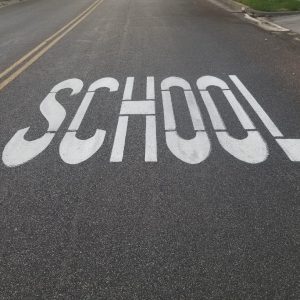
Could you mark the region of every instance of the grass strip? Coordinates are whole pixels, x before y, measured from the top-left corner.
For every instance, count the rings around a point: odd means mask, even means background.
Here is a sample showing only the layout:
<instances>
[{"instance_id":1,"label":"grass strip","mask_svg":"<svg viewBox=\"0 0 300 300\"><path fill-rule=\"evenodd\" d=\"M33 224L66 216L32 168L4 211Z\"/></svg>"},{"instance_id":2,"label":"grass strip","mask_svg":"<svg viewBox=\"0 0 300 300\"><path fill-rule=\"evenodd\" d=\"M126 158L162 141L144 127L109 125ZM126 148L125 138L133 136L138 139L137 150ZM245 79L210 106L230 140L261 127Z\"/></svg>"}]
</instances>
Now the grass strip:
<instances>
[{"instance_id":1,"label":"grass strip","mask_svg":"<svg viewBox=\"0 0 300 300\"><path fill-rule=\"evenodd\" d=\"M262 11L295 11L300 10L300 0L235 0L242 3L254 9Z\"/></svg>"}]
</instances>

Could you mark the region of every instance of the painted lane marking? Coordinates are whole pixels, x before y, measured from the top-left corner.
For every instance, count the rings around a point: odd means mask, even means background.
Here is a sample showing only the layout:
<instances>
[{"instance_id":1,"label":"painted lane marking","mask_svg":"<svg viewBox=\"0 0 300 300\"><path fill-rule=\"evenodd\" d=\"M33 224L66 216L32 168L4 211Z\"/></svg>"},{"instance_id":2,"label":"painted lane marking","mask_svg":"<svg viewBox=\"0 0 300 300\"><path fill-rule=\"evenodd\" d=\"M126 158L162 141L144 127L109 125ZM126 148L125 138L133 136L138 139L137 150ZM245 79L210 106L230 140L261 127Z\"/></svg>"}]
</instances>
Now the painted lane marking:
<instances>
[{"instance_id":1,"label":"painted lane marking","mask_svg":"<svg viewBox=\"0 0 300 300\"><path fill-rule=\"evenodd\" d=\"M111 155L110 162L122 162L125 145L128 123L128 116L120 116L118 121L115 138L114 141Z\"/></svg>"},{"instance_id":2,"label":"painted lane marking","mask_svg":"<svg viewBox=\"0 0 300 300\"><path fill-rule=\"evenodd\" d=\"M264 110L261 106L245 86L238 78L238 77L234 75L230 75L229 77L233 82L239 90L244 97L252 107L256 113L260 118L266 127L273 136L274 137L283 137L283 135L277 127Z\"/></svg>"},{"instance_id":3,"label":"painted lane marking","mask_svg":"<svg viewBox=\"0 0 300 300\"><path fill-rule=\"evenodd\" d=\"M196 82L201 99L205 105L212 125L219 142L223 149L236 158L246 163L255 164L265 161L269 154L267 145L250 118L237 99L224 81L212 76L202 76ZM176 77L168 77L161 82L161 90L163 109L166 144L171 153L183 162L190 164L197 164L203 161L210 155L211 145L197 100L189 82L182 78ZM67 89L71 90L70 98L83 90L83 82L79 79L74 78L56 84L40 104L40 111L48 123L48 129L42 137L32 141L25 140L25 136L31 127L23 128L16 132L5 147L2 156L3 163L9 167L15 167L24 164L39 155L49 146L65 119L66 115L65 109L56 99L56 94L62 90ZM145 162L157 162L157 144L155 94L155 80L153 76L148 76L146 82L146 100L132 100L133 90L135 81L135 77L127 77L120 109L119 118L111 153L110 162L122 162L125 148L129 117L144 116L146 121L145 138ZM85 140L78 139L76 135L97 91L103 88L107 89L111 92L119 91L119 83L115 78L106 77L98 80L91 84L65 134L60 143L59 152L62 160L66 163L76 165L87 160L97 153L105 141L106 131L101 129L96 129L93 137ZM288 139L274 134L282 134L266 113L246 88L234 74L230 77L254 110L291 161L300 162L300 139ZM219 88L247 134L246 138L238 139L231 136L216 105L208 90L212 86ZM178 135L172 100L172 95L178 88L182 89L184 97L191 119L194 131L194 137L190 139L184 139Z\"/></svg>"},{"instance_id":4,"label":"painted lane marking","mask_svg":"<svg viewBox=\"0 0 300 300\"><path fill-rule=\"evenodd\" d=\"M286 154L290 160L296 162L300 162L300 139L276 139L277 142Z\"/></svg>"},{"instance_id":5,"label":"painted lane marking","mask_svg":"<svg viewBox=\"0 0 300 300\"><path fill-rule=\"evenodd\" d=\"M162 91L162 98L164 113L164 120L165 130L168 131L175 131L176 129L175 115L174 114L170 91Z\"/></svg>"},{"instance_id":6,"label":"painted lane marking","mask_svg":"<svg viewBox=\"0 0 300 300\"><path fill-rule=\"evenodd\" d=\"M123 101L126 100L131 100L132 98L133 89L134 81L134 77L127 77L126 81L125 88L123 95Z\"/></svg>"},{"instance_id":7,"label":"painted lane marking","mask_svg":"<svg viewBox=\"0 0 300 300\"><path fill-rule=\"evenodd\" d=\"M207 107L210 118L220 144L229 154L242 161L252 164L260 163L266 160L269 154L267 146L264 140L260 134L255 128L254 125L247 114L224 81L212 76L203 76L197 80L197 85L200 93ZM211 86L217 87L221 89L226 99L232 108L245 131L247 132L247 137L241 140L234 138L229 134L221 116L208 90L206 89Z\"/></svg>"},{"instance_id":8,"label":"painted lane marking","mask_svg":"<svg viewBox=\"0 0 300 300\"><path fill-rule=\"evenodd\" d=\"M45 46L53 39L62 32L75 22L82 16L95 6L100 0L97 0L92 4L85 10L72 20L56 32L52 35L42 42L37 46L26 54L13 64L6 69L0 73L0 79L2 78L9 73L15 68L25 61L26 60L32 55L40 49Z\"/></svg>"},{"instance_id":9,"label":"painted lane marking","mask_svg":"<svg viewBox=\"0 0 300 300\"><path fill-rule=\"evenodd\" d=\"M196 103L196 100L189 83L184 79L176 77L170 77L163 80L161 84L162 90L162 97L165 122L166 142L169 149L178 159L190 164L197 164L205 160L209 156L211 147L207 133L205 132L202 118L199 107ZM183 89L195 132L195 137L189 140L183 139L176 130L176 125L174 112L172 103L172 99L170 89L173 87L178 87Z\"/></svg>"},{"instance_id":10,"label":"painted lane marking","mask_svg":"<svg viewBox=\"0 0 300 300\"><path fill-rule=\"evenodd\" d=\"M169 77L163 80L161 84L161 90L164 91L169 91L171 87L176 87L174 86L180 87L184 90L191 90L191 87L189 83L184 79L179 77L173 76L174 77Z\"/></svg>"},{"instance_id":11,"label":"painted lane marking","mask_svg":"<svg viewBox=\"0 0 300 300\"><path fill-rule=\"evenodd\" d=\"M56 93L61 90L66 89L71 89L72 91L71 96L78 94L83 89L83 82L78 79L69 79L55 86L42 102L40 106L40 110L42 114L48 122L48 131L41 137L32 141L27 141L25 138L26 133L29 131L30 127L25 128L18 131L16 133L7 144L4 149L2 156L2 160L6 166L11 167L21 165L31 160L44 151L49 145L53 139L57 130L59 129L66 116L66 112L64 108L56 99Z\"/></svg>"},{"instance_id":12,"label":"painted lane marking","mask_svg":"<svg viewBox=\"0 0 300 300\"><path fill-rule=\"evenodd\" d=\"M225 131L226 129L226 127L221 116L220 115L218 110L209 92L204 90L205 91L200 91L201 96L205 104L209 114L213 127L216 131Z\"/></svg>"},{"instance_id":13,"label":"painted lane marking","mask_svg":"<svg viewBox=\"0 0 300 300\"><path fill-rule=\"evenodd\" d=\"M197 131L204 131L205 129L203 121L200 110L193 92L191 91L184 91L184 93L186 100L193 125L194 129Z\"/></svg>"},{"instance_id":14,"label":"painted lane marking","mask_svg":"<svg viewBox=\"0 0 300 300\"><path fill-rule=\"evenodd\" d=\"M150 115L146 116L146 122L145 141L145 162L157 162L157 145L156 126L156 117L154 116Z\"/></svg>"},{"instance_id":15,"label":"painted lane marking","mask_svg":"<svg viewBox=\"0 0 300 300\"><path fill-rule=\"evenodd\" d=\"M14 80L27 69L42 56L51 48L56 44L67 34L91 14L104 0L97 0L93 5L68 24L48 39L42 43L23 57L11 66L1 73L1 78L8 74L12 71L18 66L28 59L30 59L0 83L0 91L3 89Z\"/></svg>"},{"instance_id":16,"label":"painted lane marking","mask_svg":"<svg viewBox=\"0 0 300 300\"><path fill-rule=\"evenodd\" d=\"M139 101L122 102L121 108L120 115L151 115L155 114L155 102L150 100L137 100Z\"/></svg>"},{"instance_id":17,"label":"painted lane marking","mask_svg":"<svg viewBox=\"0 0 300 300\"><path fill-rule=\"evenodd\" d=\"M64 162L70 164L77 164L81 163L85 161L95 154L100 148L103 144L106 134L106 130L97 129L93 137L85 140L82 140L76 137L76 133L80 126L91 102L94 97L96 91L102 88L108 88L112 92L116 92L119 87L118 81L112 78L102 78L93 83L89 88L80 106L77 111L75 116L70 125L68 131L63 138L60 144L59 151L61 157Z\"/></svg>"},{"instance_id":18,"label":"painted lane marking","mask_svg":"<svg viewBox=\"0 0 300 300\"><path fill-rule=\"evenodd\" d=\"M291 161L300 162L300 139L284 139L281 132L266 113L260 105L245 86L238 78L238 77L234 75L229 75L230 78L234 83L248 102L252 107L271 134L282 149L286 154Z\"/></svg>"},{"instance_id":19,"label":"painted lane marking","mask_svg":"<svg viewBox=\"0 0 300 300\"><path fill-rule=\"evenodd\" d=\"M147 78L146 96L146 99L149 100L154 100L155 98L155 80L153 76L150 76L148 77Z\"/></svg>"},{"instance_id":20,"label":"painted lane marking","mask_svg":"<svg viewBox=\"0 0 300 300\"><path fill-rule=\"evenodd\" d=\"M145 149L145 161L150 162L157 162L157 144L156 127L155 106L155 102L153 97L155 94L154 77L147 77L146 97L153 99L153 100L132 100L132 96L134 81L134 77L127 77L123 96L123 100L121 104L120 114L115 137L114 143L110 160L112 162L119 162L123 160L124 151L127 132L128 124L128 116L141 115L146 115Z\"/></svg>"}]
</instances>

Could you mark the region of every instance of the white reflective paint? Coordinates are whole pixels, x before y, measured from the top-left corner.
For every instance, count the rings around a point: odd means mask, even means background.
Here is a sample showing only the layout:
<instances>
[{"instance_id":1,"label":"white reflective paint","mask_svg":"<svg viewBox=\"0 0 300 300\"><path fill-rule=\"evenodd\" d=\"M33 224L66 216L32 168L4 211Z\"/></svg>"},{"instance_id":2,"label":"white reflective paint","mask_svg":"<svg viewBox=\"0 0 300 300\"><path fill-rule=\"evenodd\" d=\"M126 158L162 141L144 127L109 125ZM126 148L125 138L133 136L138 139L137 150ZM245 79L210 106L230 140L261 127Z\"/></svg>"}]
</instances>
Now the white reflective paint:
<instances>
[{"instance_id":1,"label":"white reflective paint","mask_svg":"<svg viewBox=\"0 0 300 300\"><path fill-rule=\"evenodd\" d=\"M217 130L226 130L226 127L220 114L215 104L208 91L200 91L200 93L204 102L208 112L214 129Z\"/></svg>"},{"instance_id":2,"label":"white reflective paint","mask_svg":"<svg viewBox=\"0 0 300 300\"><path fill-rule=\"evenodd\" d=\"M74 131L78 130L88 109L96 91L97 90L103 88L108 88L110 92L114 92L118 90L119 84L117 80L113 78L102 78L93 83L89 88L77 111L75 116L72 121L68 129L68 131Z\"/></svg>"},{"instance_id":3,"label":"white reflective paint","mask_svg":"<svg viewBox=\"0 0 300 300\"><path fill-rule=\"evenodd\" d=\"M174 116L174 114L170 91L162 91L162 97L164 116L164 120L165 130L167 131L176 130L175 114Z\"/></svg>"},{"instance_id":4,"label":"white reflective paint","mask_svg":"<svg viewBox=\"0 0 300 300\"><path fill-rule=\"evenodd\" d=\"M215 130L226 130L226 127L219 113L217 108L214 103L213 99L211 97L209 92L201 90L205 86L209 87L208 83L213 82L215 87L221 88L222 92L235 113L241 124L245 130L254 130L255 128L253 123L234 95L231 90L226 89L226 90L222 89L225 87L228 88L225 82L217 78L215 80L210 76L206 76L198 79L197 83L200 93L204 99L205 104L208 104L207 108L210 114L211 119ZM202 79L204 82L203 84Z\"/></svg>"},{"instance_id":5,"label":"white reflective paint","mask_svg":"<svg viewBox=\"0 0 300 300\"><path fill-rule=\"evenodd\" d=\"M123 100L131 100L132 98L133 89L134 83L134 77L127 77L125 85L125 87L123 95Z\"/></svg>"},{"instance_id":6,"label":"white reflective paint","mask_svg":"<svg viewBox=\"0 0 300 300\"><path fill-rule=\"evenodd\" d=\"M166 131L166 142L168 147L172 154L182 161L189 164L198 164L205 160L209 156L210 152L210 142L207 133L203 131L197 131L195 137L189 140L184 139L180 137L176 131Z\"/></svg>"},{"instance_id":7,"label":"white reflective paint","mask_svg":"<svg viewBox=\"0 0 300 300\"><path fill-rule=\"evenodd\" d=\"M120 116L119 118L117 127L113 146L111 155L110 162L121 162L123 159L126 137L127 133L128 121L128 116Z\"/></svg>"},{"instance_id":8,"label":"white reflective paint","mask_svg":"<svg viewBox=\"0 0 300 300\"><path fill-rule=\"evenodd\" d=\"M169 77L165 79L164 79L161 84L161 91L168 90L172 87L180 87L184 90L191 90L191 86L190 85L185 79L178 77Z\"/></svg>"},{"instance_id":9,"label":"white reflective paint","mask_svg":"<svg viewBox=\"0 0 300 300\"><path fill-rule=\"evenodd\" d=\"M197 86L206 108L220 145L232 156L246 163L255 164L265 161L269 154L267 145L250 118L235 96L224 81L214 76L203 76L197 80ZM166 143L171 153L183 162L190 164L199 164L209 156L211 149L210 141L206 131L200 109L194 94L188 81L179 77L168 77L161 82L161 87L165 132ZM63 106L56 99L57 93L64 89L71 89L71 96L80 93L83 87L83 82L79 79L74 78L63 81L54 86L51 91L43 100L40 105L40 111L48 124L47 132L41 137L31 141L24 139L31 127L23 128L16 132L6 145L2 154L3 163L9 167L15 167L24 164L37 156L49 146L66 117L66 112ZM154 162L158 160L155 95L155 80L154 76L147 76L146 81L146 100L132 100L135 77L127 77L123 95L119 118L110 159L111 162L122 162L125 148L129 117L137 115L145 116L145 162ZM77 132L95 96L96 91L103 88L113 92L118 91L119 83L115 78L107 77L93 82L89 87L66 133L60 142L59 153L65 163L74 165L84 162L95 154L105 142L106 130L96 129L94 135L90 138L82 140L77 137ZM241 81L234 75L229 75L230 78L240 92L260 118L276 141L292 162L300 162L300 139L285 139L280 131L267 114ZM226 100L232 108L247 135L245 139L237 139L231 136L215 103L208 89L212 87L218 87L222 92ZM170 91L176 92L176 88L180 88L183 92L190 115L195 136L191 139L187 140L179 136L176 130L176 123L172 100L172 95Z\"/></svg>"},{"instance_id":10,"label":"white reflective paint","mask_svg":"<svg viewBox=\"0 0 300 300\"><path fill-rule=\"evenodd\" d=\"M151 100L143 100L133 101L132 98L132 93L134 78L130 78L130 80L127 78L123 100L121 105L120 114L119 120L117 128L113 147L111 157L111 162L115 162L122 161L123 157L126 139L128 122L128 115L146 115L145 143L145 161L151 162L157 162L157 143L156 128L155 107L155 101ZM154 99L155 95L154 86L154 77L147 77L146 96L149 99ZM126 117L121 116L126 114ZM123 101L125 100L130 100L132 101Z\"/></svg>"},{"instance_id":11,"label":"white reflective paint","mask_svg":"<svg viewBox=\"0 0 300 300\"><path fill-rule=\"evenodd\" d=\"M50 92L51 93L56 93L64 89L71 89L72 91L71 96L75 95L81 92L82 89L84 84L83 83L80 79L74 78L73 79L69 79L61 82L54 86Z\"/></svg>"},{"instance_id":12,"label":"white reflective paint","mask_svg":"<svg viewBox=\"0 0 300 300\"><path fill-rule=\"evenodd\" d=\"M93 137L88 139L82 140L76 137L76 132L67 132L64 136L60 144L59 150L60 156L63 161L68 164L77 164L81 163L85 161L91 157L99 150L103 143L105 138L106 132L102 130L97 129Z\"/></svg>"},{"instance_id":13,"label":"white reflective paint","mask_svg":"<svg viewBox=\"0 0 300 300\"><path fill-rule=\"evenodd\" d=\"M154 100L155 98L155 81L154 77L149 77L151 76L147 77L147 81L146 94L146 99L149 100Z\"/></svg>"},{"instance_id":14,"label":"white reflective paint","mask_svg":"<svg viewBox=\"0 0 300 300\"><path fill-rule=\"evenodd\" d=\"M197 131L200 130L202 131L205 130L204 124L203 121L200 110L193 92L191 91L185 91L184 93L185 95L188 107L191 117L194 129Z\"/></svg>"},{"instance_id":15,"label":"white reflective paint","mask_svg":"<svg viewBox=\"0 0 300 300\"><path fill-rule=\"evenodd\" d=\"M166 140L167 145L172 154L184 162L191 164L197 164L205 160L209 156L210 150L210 142L206 132L202 131L196 131L200 129L204 131L204 126L199 108L197 104L189 83L182 78L178 78L170 77L162 81L162 96L165 120ZM169 88L177 86L183 89L191 117L195 133L195 137L189 140L184 139L179 136L176 130L176 124L170 91L164 91L163 89L167 87Z\"/></svg>"},{"instance_id":16,"label":"white reflective paint","mask_svg":"<svg viewBox=\"0 0 300 300\"><path fill-rule=\"evenodd\" d=\"M231 91L227 89L228 87L226 83L219 79L211 76L205 76L197 79L197 85L207 109L218 139L222 147L229 153L236 158L242 161L253 164L263 162L268 156L269 152L266 143L258 131L248 131L255 129L254 125L247 114L242 107ZM247 137L241 140L232 137L226 130L227 130L222 118L209 92L202 90L211 86L221 88L225 97L235 113L242 126L247 132ZM221 130L223 132L217 132Z\"/></svg>"},{"instance_id":17,"label":"white reflective paint","mask_svg":"<svg viewBox=\"0 0 300 300\"><path fill-rule=\"evenodd\" d=\"M223 92L226 98L227 99L236 115L244 129L247 130L252 130L256 129L253 123L249 117L236 98L233 94L231 90L223 90Z\"/></svg>"},{"instance_id":18,"label":"white reflective paint","mask_svg":"<svg viewBox=\"0 0 300 300\"><path fill-rule=\"evenodd\" d=\"M155 114L155 102L150 100L140 100L136 101L123 101L121 107L120 115L151 115Z\"/></svg>"},{"instance_id":19,"label":"white reflective paint","mask_svg":"<svg viewBox=\"0 0 300 300\"><path fill-rule=\"evenodd\" d=\"M49 93L42 102L40 106L40 110L42 114L46 119L48 122L48 132L51 131L49 132L57 131L61 125L65 118L66 114L66 112L64 108L56 99L56 94L54 93Z\"/></svg>"},{"instance_id":20,"label":"white reflective paint","mask_svg":"<svg viewBox=\"0 0 300 300\"><path fill-rule=\"evenodd\" d=\"M291 161L298 162L300 161L300 139L282 139L283 135L281 132L268 115L257 101L250 92L245 86L239 79L236 75L229 75L230 78L254 110L271 134L275 139L282 149L286 154Z\"/></svg>"},{"instance_id":21,"label":"white reflective paint","mask_svg":"<svg viewBox=\"0 0 300 300\"><path fill-rule=\"evenodd\" d=\"M200 91L204 91L207 90L208 87L215 86L220 88L223 90L228 90L229 88L227 84L222 80L216 77L212 76L202 76L202 77L198 79L197 84L198 88Z\"/></svg>"},{"instance_id":22,"label":"white reflective paint","mask_svg":"<svg viewBox=\"0 0 300 300\"><path fill-rule=\"evenodd\" d=\"M232 137L225 131L220 132L216 132L219 142L226 151L236 158L247 163L252 164L257 164L262 162L266 160L268 156L268 148L264 140L261 136L259 132L255 131L247 131L247 138L240 140Z\"/></svg>"},{"instance_id":23,"label":"white reflective paint","mask_svg":"<svg viewBox=\"0 0 300 300\"><path fill-rule=\"evenodd\" d=\"M145 141L145 161L148 162L157 162L157 145L156 126L156 117L154 116L146 116L146 122Z\"/></svg>"},{"instance_id":24,"label":"white reflective paint","mask_svg":"<svg viewBox=\"0 0 300 300\"><path fill-rule=\"evenodd\" d=\"M102 88L108 88L110 92L114 92L118 90L119 86L119 82L115 79L110 77L105 77L98 80L91 84L88 90L90 92L94 92L99 89Z\"/></svg>"},{"instance_id":25,"label":"white reflective paint","mask_svg":"<svg viewBox=\"0 0 300 300\"><path fill-rule=\"evenodd\" d=\"M184 91L188 107L191 117L193 125L195 130L205 130L205 129L203 121L198 104L197 103L194 95L192 91ZM169 131L172 130L176 130L176 125L174 113L170 91L162 91L162 98L164 110L164 116L165 130Z\"/></svg>"},{"instance_id":26,"label":"white reflective paint","mask_svg":"<svg viewBox=\"0 0 300 300\"><path fill-rule=\"evenodd\" d=\"M10 140L5 147L2 155L2 159L4 164L9 167L15 167L24 164L38 155L45 149L46 149L51 142L55 135L55 133L46 133L41 137L33 141L28 141L24 139L25 134L29 131L29 127L27 127L18 131Z\"/></svg>"},{"instance_id":27,"label":"white reflective paint","mask_svg":"<svg viewBox=\"0 0 300 300\"><path fill-rule=\"evenodd\" d=\"M95 93L93 92L87 92L82 101L71 123L68 129L68 131L77 131L79 128L87 111L90 104L93 98Z\"/></svg>"},{"instance_id":28,"label":"white reflective paint","mask_svg":"<svg viewBox=\"0 0 300 300\"><path fill-rule=\"evenodd\" d=\"M102 88L108 88L110 92L114 92L118 90L119 84L117 80L113 78L107 77L108 78L103 78L96 81L88 88L92 92L87 92L80 106L77 111L75 116L69 127L68 131L76 131L74 132L67 132L62 140L59 148L59 152L61 157L64 162L71 164L78 164L83 162L88 159L92 156L99 150L103 143L106 135L106 131L97 129L93 137L83 140L77 138L76 133L80 126L82 121L93 98L96 91Z\"/></svg>"},{"instance_id":29,"label":"white reflective paint","mask_svg":"<svg viewBox=\"0 0 300 300\"><path fill-rule=\"evenodd\" d=\"M252 107L261 120L272 135L272 136L277 137L283 137L283 135L277 127L264 110L261 106L256 100L245 86L239 79L236 75L229 75L230 78L239 90L244 97Z\"/></svg>"},{"instance_id":30,"label":"white reflective paint","mask_svg":"<svg viewBox=\"0 0 300 300\"><path fill-rule=\"evenodd\" d=\"M277 142L284 151L290 160L294 162L300 162L300 139L276 139Z\"/></svg>"},{"instance_id":31,"label":"white reflective paint","mask_svg":"<svg viewBox=\"0 0 300 300\"><path fill-rule=\"evenodd\" d=\"M60 127L65 118L66 114L64 107L56 100L56 93L63 89L71 89L72 91L71 95L79 94L83 86L83 82L78 79L69 79L57 84L46 97L45 97L40 106L40 110L42 114L48 122L48 131L41 137L32 141L28 141L25 139L25 135L31 127L29 127L19 130L10 140L5 147L2 155L2 159L5 165L9 167L17 166L25 163L34 158L46 149L49 145L54 137L55 133Z\"/></svg>"}]
</instances>

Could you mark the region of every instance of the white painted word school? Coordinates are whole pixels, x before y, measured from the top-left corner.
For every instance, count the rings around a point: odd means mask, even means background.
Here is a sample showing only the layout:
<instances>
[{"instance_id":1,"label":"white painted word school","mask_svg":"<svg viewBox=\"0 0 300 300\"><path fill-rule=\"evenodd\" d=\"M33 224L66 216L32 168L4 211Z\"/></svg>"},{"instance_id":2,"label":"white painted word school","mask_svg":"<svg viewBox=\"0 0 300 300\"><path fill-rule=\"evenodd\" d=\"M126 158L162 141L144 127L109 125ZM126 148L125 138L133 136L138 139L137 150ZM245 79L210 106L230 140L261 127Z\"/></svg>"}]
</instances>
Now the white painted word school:
<instances>
[{"instance_id":1,"label":"white painted word school","mask_svg":"<svg viewBox=\"0 0 300 300\"><path fill-rule=\"evenodd\" d=\"M190 83L185 79L178 77L167 77L160 84L161 97L163 106L165 141L170 152L178 159L188 164L198 164L207 159L210 154L212 145L196 98L203 101L216 136L222 148L238 160L251 164L257 164L266 160L269 154L268 146L253 122L233 93L226 82L216 77L210 76L204 76L196 79L197 95L193 92ZM4 148L2 156L3 163L9 167L15 167L27 163L39 155L50 145L66 116L66 109L55 99L58 92L65 89L71 89L70 97L81 92L84 86L83 82L79 79L69 79L56 84L40 104L40 111L48 123L48 130L39 138L35 140L26 140L25 136L30 127L20 129L13 135ZM110 158L110 162L122 162L123 158L129 119L136 115L145 116L145 162L157 162L157 140L155 90L156 81L154 77L146 77L146 98L142 100L132 100L135 77L127 77L122 100ZM59 145L59 154L63 162L74 165L84 162L93 156L105 143L106 132L105 128L96 129L94 135L87 139L79 139L76 134L97 91L101 89L108 89L111 93L119 91L119 83L115 78L106 77L93 82L89 87L76 113ZM242 82L234 74L227 77L237 88L283 151L292 162L300 162L300 139L287 139ZM192 139L185 139L178 135L171 91L174 87L182 89L184 96L182 100L186 103L192 123L194 132ZM246 138L238 139L232 136L225 125L222 116L222 112L218 109L208 87L215 87L219 89L237 117L246 134Z\"/></svg>"}]
</instances>

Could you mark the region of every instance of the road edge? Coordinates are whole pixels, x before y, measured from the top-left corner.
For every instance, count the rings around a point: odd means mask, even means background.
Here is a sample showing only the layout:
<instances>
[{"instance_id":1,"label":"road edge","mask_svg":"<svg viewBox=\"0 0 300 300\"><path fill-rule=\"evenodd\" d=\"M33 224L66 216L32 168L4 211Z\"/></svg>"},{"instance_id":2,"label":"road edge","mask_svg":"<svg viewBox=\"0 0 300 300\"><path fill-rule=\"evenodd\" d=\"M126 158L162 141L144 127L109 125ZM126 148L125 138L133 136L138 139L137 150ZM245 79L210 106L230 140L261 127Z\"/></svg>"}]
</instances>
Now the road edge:
<instances>
[{"instance_id":1,"label":"road edge","mask_svg":"<svg viewBox=\"0 0 300 300\"><path fill-rule=\"evenodd\" d=\"M268 19L266 15L264 16L258 16L254 14L252 9L247 6L244 5L233 0L207 0L210 2L232 13L240 14L243 15L244 19L267 31L274 32L290 32L291 30L287 28L281 26L275 23Z\"/></svg>"},{"instance_id":2,"label":"road edge","mask_svg":"<svg viewBox=\"0 0 300 300\"><path fill-rule=\"evenodd\" d=\"M20 4L28 1L30 0L14 0L5 2L0 0L0 9L13 5Z\"/></svg>"}]
</instances>

